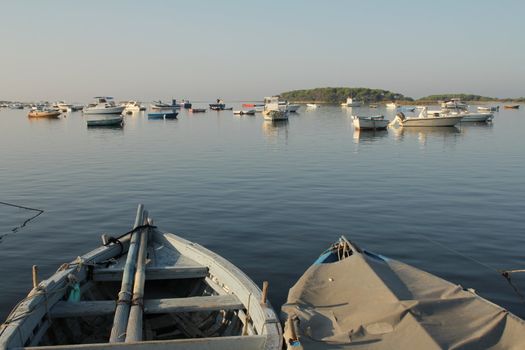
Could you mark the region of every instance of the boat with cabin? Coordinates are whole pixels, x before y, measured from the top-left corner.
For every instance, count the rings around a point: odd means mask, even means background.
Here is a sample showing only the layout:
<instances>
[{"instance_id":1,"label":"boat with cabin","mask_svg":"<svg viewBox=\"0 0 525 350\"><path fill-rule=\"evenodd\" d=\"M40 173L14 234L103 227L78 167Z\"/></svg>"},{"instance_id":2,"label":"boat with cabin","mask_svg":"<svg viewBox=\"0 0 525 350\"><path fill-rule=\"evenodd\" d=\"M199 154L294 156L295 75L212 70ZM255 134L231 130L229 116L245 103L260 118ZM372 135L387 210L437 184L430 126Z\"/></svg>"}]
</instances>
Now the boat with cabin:
<instances>
[{"instance_id":1,"label":"boat with cabin","mask_svg":"<svg viewBox=\"0 0 525 350\"><path fill-rule=\"evenodd\" d=\"M342 103L341 104L342 107L360 107L362 103L360 102L362 101L355 100L351 97L347 97L347 98L346 102Z\"/></svg>"},{"instance_id":2,"label":"boat with cabin","mask_svg":"<svg viewBox=\"0 0 525 350\"><path fill-rule=\"evenodd\" d=\"M390 121L382 115L370 116L362 116L352 115L353 125L356 130L382 130L386 129Z\"/></svg>"},{"instance_id":3,"label":"boat with cabin","mask_svg":"<svg viewBox=\"0 0 525 350\"><path fill-rule=\"evenodd\" d=\"M112 97L95 97L96 102L89 105L84 108L83 111L84 114L121 114L124 110L125 106L116 105Z\"/></svg>"},{"instance_id":4,"label":"boat with cabin","mask_svg":"<svg viewBox=\"0 0 525 350\"><path fill-rule=\"evenodd\" d=\"M459 123L460 123L463 118L463 116L456 114L449 114L427 115L426 106L420 113L417 117L407 117L401 112L397 113L395 119L389 124L391 125L398 124L404 127L447 127L454 126Z\"/></svg>"},{"instance_id":5,"label":"boat with cabin","mask_svg":"<svg viewBox=\"0 0 525 350\"><path fill-rule=\"evenodd\" d=\"M52 107L53 108L57 109L64 113L71 112L72 110L72 104L69 104L64 101L58 101L53 104Z\"/></svg>"},{"instance_id":6,"label":"boat with cabin","mask_svg":"<svg viewBox=\"0 0 525 350\"><path fill-rule=\"evenodd\" d=\"M265 120L275 121L282 120L288 120L288 110L282 107L279 103L279 97L275 96L273 97L265 97L265 104L263 112L263 116Z\"/></svg>"},{"instance_id":7,"label":"boat with cabin","mask_svg":"<svg viewBox=\"0 0 525 350\"><path fill-rule=\"evenodd\" d=\"M520 349L525 347L525 321L497 305L479 296L471 289L467 289L409 265L363 249L343 236L317 258L289 291L287 301L281 308L285 322L284 336L286 349L329 349L350 350L355 349L378 350L403 349Z\"/></svg>"},{"instance_id":8,"label":"boat with cabin","mask_svg":"<svg viewBox=\"0 0 525 350\"><path fill-rule=\"evenodd\" d=\"M285 110L289 113L296 113L300 106L299 104L291 104L287 101L279 101L279 106L282 108L287 109Z\"/></svg>"},{"instance_id":9,"label":"boat with cabin","mask_svg":"<svg viewBox=\"0 0 525 350\"><path fill-rule=\"evenodd\" d=\"M180 109L181 105L177 103L175 99L173 99L171 104L165 103L160 100L158 101L153 101L155 102L151 103L150 108L152 110L157 110L155 111L171 109L173 110L176 109Z\"/></svg>"},{"instance_id":10,"label":"boat with cabin","mask_svg":"<svg viewBox=\"0 0 525 350\"><path fill-rule=\"evenodd\" d=\"M466 103L462 102L460 98L451 98L450 100L444 101L441 103L441 107L445 109L460 110L466 110L468 109L468 105Z\"/></svg>"},{"instance_id":11,"label":"boat with cabin","mask_svg":"<svg viewBox=\"0 0 525 350\"><path fill-rule=\"evenodd\" d=\"M279 320L267 298L267 283L263 291L241 270L222 257L198 244L157 228L143 206L139 204L133 227L130 231L117 237L102 236L102 244L97 248L61 265L52 276L40 282L34 268L32 291L17 304L0 328L0 349L18 348L73 349L93 350L102 349L179 349L192 350L215 349L219 350L238 349L280 350L282 346L282 332Z\"/></svg>"}]
</instances>

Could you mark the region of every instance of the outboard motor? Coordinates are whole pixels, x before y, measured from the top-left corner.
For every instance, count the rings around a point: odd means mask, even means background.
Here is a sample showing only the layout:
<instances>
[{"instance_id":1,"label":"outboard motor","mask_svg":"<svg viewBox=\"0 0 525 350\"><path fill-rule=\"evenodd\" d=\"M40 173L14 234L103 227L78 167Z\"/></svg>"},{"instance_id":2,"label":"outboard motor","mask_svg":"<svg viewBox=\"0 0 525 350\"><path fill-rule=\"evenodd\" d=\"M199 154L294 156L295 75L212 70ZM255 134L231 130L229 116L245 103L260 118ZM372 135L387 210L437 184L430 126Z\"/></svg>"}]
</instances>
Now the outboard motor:
<instances>
[{"instance_id":1,"label":"outboard motor","mask_svg":"<svg viewBox=\"0 0 525 350\"><path fill-rule=\"evenodd\" d=\"M396 114L396 118L397 117L402 121L404 121L406 119L404 113L402 112L400 112Z\"/></svg>"}]
</instances>

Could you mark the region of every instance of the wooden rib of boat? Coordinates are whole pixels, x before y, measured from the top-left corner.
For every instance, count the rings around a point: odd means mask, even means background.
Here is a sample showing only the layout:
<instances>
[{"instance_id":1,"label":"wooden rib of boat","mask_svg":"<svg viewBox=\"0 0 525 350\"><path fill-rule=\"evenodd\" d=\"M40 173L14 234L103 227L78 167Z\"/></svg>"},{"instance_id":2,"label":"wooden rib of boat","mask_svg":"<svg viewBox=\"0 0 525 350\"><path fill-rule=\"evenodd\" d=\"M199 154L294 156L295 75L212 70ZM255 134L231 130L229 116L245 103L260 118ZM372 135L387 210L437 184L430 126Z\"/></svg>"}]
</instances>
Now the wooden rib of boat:
<instances>
[{"instance_id":1,"label":"wooden rib of boat","mask_svg":"<svg viewBox=\"0 0 525 350\"><path fill-rule=\"evenodd\" d=\"M60 267L54 275L40 282L34 277L34 287L26 298L19 303L0 327L0 348L21 348L38 349L43 346L52 349L193 349L256 349L279 350L282 346L282 332L278 318L259 288L240 270L225 259L201 246L170 233L163 232L154 227L143 206L139 204L133 230L118 238L103 237L103 245Z\"/></svg>"},{"instance_id":2,"label":"wooden rib of boat","mask_svg":"<svg viewBox=\"0 0 525 350\"><path fill-rule=\"evenodd\" d=\"M401 349L524 349L525 321L468 290L406 264L363 250L342 236L339 241L335 243L316 260L290 290L286 304L281 308L286 319L284 336L287 349L359 349L376 350Z\"/></svg>"},{"instance_id":3,"label":"wooden rib of boat","mask_svg":"<svg viewBox=\"0 0 525 350\"><path fill-rule=\"evenodd\" d=\"M61 111L57 110L42 110L34 109L36 110L32 110L28 113L28 117L33 118L56 118L60 116L61 115Z\"/></svg>"},{"instance_id":4,"label":"wooden rib of boat","mask_svg":"<svg viewBox=\"0 0 525 350\"><path fill-rule=\"evenodd\" d=\"M520 107L520 105L518 104L514 105L504 105L504 108L507 109L519 109Z\"/></svg>"}]
</instances>

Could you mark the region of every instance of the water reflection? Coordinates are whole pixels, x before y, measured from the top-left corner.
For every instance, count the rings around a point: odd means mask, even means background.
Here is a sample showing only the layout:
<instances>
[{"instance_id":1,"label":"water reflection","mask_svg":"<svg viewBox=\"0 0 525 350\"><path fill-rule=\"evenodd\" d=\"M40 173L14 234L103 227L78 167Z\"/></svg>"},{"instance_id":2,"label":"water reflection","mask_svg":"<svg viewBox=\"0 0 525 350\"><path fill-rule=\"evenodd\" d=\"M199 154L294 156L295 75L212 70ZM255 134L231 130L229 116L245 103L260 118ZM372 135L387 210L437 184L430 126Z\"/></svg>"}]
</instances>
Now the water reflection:
<instances>
[{"instance_id":1,"label":"water reflection","mask_svg":"<svg viewBox=\"0 0 525 350\"><path fill-rule=\"evenodd\" d=\"M355 143L370 142L374 142L380 140L380 139L385 137L389 134L387 130L354 130L353 137Z\"/></svg>"},{"instance_id":2,"label":"water reflection","mask_svg":"<svg viewBox=\"0 0 525 350\"><path fill-rule=\"evenodd\" d=\"M263 134L269 139L277 139L284 136L285 141L289 140L288 139L288 130L289 120L284 120L274 121L264 120L262 126Z\"/></svg>"},{"instance_id":3,"label":"water reflection","mask_svg":"<svg viewBox=\"0 0 525 350\"><path fill-rule=\"evenodd\" d=\"M451 139L455 140L461 134L461 130L454 126L450 127L405 127L389 128L397 141L403 141L407 137L411 137L416 136L420 144L425 145L428 140L437 139L449 140Z\"/></svg>"}]
</instances>

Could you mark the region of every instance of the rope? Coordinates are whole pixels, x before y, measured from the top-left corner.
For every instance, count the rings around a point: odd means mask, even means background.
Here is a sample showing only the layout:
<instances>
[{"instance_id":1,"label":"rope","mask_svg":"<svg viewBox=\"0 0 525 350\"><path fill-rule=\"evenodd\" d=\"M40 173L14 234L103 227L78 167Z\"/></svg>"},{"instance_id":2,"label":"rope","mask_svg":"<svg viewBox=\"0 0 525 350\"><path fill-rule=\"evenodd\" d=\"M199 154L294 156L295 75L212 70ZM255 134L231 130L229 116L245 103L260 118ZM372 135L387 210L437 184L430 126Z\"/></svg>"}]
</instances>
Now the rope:
<instances>
[{"instance_id":1,"label":"rope","mask_svg":"<svg viewBox=\"0 0 525 350\"><path fill-rule=\"evenodd\" d=\"M43 213L44 213L44 210L33 208L23 206L6 202L0 201L0 204L17 208L32 211L36 211L37 213L33 216L27 219L20 225L16 227L11 230L13 233L26 226L26 224L30 221L34 219Z\"/></svg>"},{"instance_id":2,"label":"rope","mask_svg":"<svg viewBox=\"0 0 525 350\"><path fill-rule=\"evenodd\" d=\"M507 271L503 270L499 270L470 256L464 254L454 249L449 247L444 244L427 237L423 236L418 237L424 239L449 251L456 255L471 261L505 278L516 294L520 298L523 303L525 303L525 297L516 284L512 282L510 275L512 273L525 271L525 270L511 270Z\"/></svg>"}]
</instances>

